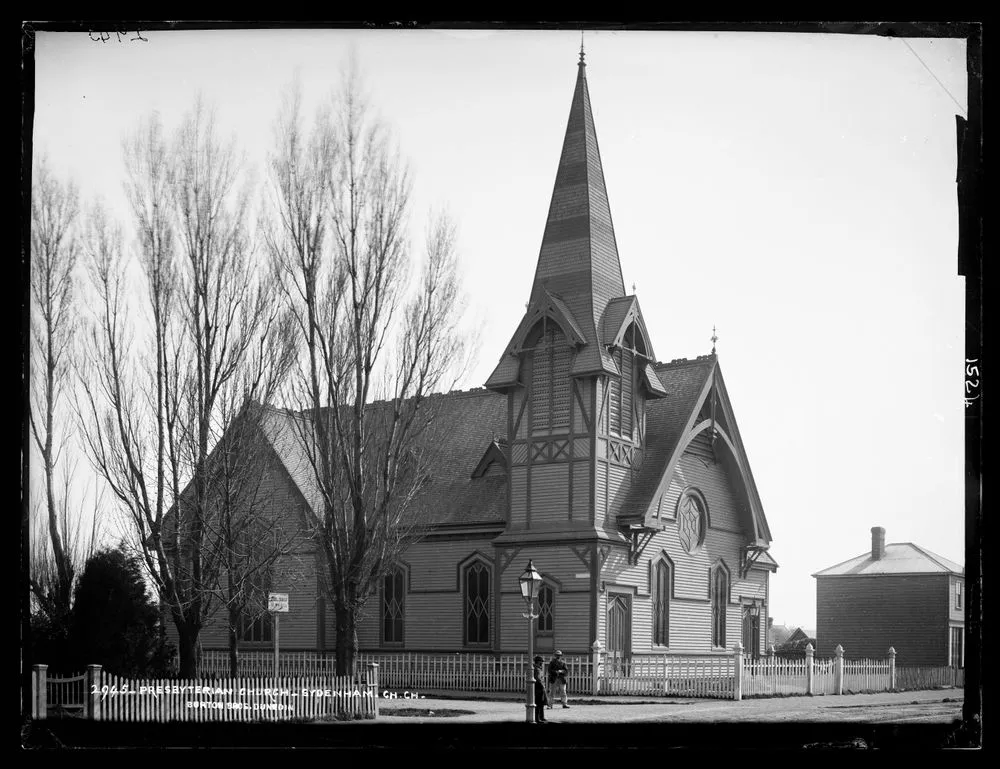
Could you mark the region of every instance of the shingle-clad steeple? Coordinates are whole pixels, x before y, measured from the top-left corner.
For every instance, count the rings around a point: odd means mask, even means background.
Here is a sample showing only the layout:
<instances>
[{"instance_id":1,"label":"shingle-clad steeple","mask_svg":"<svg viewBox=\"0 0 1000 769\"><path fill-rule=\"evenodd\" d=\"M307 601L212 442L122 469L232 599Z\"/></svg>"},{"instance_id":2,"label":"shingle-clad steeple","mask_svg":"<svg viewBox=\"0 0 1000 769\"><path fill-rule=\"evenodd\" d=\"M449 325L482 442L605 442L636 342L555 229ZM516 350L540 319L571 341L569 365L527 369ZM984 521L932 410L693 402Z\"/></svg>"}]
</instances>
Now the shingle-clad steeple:
<instances>
[{"instance_id":1,"label":"shingle-clad steeple","mask_svg":"<svg viewBox=\"0 0 1000 769\"><path fill-rule=\"evenodd\" d=\"M516 379L516 363L506 358L517 354L522 335L533 323L533 318L546 312L545 308L557 304L564 306L583 336L571 370L573 376L599 372L619 373L600 337L602 318L610 300L626 296L603 172L587 82L584 55L581 49L576 84L526 315L487 386L498 388Z\"/></svg>"}]
</instances>

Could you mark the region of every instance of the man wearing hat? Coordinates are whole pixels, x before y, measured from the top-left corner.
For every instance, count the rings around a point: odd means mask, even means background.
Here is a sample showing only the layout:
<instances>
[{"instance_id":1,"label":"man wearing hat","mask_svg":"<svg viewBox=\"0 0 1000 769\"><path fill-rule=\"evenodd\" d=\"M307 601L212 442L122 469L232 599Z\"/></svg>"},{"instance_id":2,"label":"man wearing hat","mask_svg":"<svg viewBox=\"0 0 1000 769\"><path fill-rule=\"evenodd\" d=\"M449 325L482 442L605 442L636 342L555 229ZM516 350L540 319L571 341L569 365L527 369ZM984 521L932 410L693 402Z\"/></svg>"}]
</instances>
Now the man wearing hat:
<instances>
[{"instance_id":1,"label":"man wearing hat","mask_svg":"<svg viewBox=\"0 0 1000 769\"><path fill-rule=\"evenodd\" d=\"M550 662L548 667L549 675L549 685L552 690L552 697L553 701L557 698L561 700L563 709L571 707L567 704L567 688L566 681L568 670L566 663L562 658L562 651L557 649L554 653L554 657Z\"/></svg>"},{"instance_id":2,"label":"man wearing hat","mask_svg":"<svg viewBox=\"0 0 1000 769\"><path fill-rule=\"evenodd\" d=\"M540 656L535 656L533 660L533 673L534 689L535 711L535 723L546 723L545 712L545 707L548 701L542 676L543 664L543 658Z\"/></svg>"}]
</instances>

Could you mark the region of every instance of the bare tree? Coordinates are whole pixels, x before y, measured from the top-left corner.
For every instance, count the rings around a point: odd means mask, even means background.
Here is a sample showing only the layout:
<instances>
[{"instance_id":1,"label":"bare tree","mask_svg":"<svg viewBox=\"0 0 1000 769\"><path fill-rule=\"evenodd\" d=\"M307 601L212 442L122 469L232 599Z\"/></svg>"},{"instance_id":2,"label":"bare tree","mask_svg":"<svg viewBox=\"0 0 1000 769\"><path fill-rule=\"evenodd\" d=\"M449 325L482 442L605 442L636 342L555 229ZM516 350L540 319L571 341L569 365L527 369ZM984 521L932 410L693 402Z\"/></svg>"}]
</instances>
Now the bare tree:
<instances>
[{"instance_id":1,"label":"bare tree","mask_svg":"<svg viewBox=\"0 0 1000 769\"><path fill-rule=\"evenodd\" d=\"M411 180L386 126L375 118L361 91L356 69L352 64L331 110L319 114L315 128L307 135L301 127L300 98L296 88L285 104L277 124L277 149L270 162L273 219L267 242L303 342L293 397L305 408L293 423L316 482L317 500L312 509L311 532L325 557L324 582L336 614L336 650L338 674L352 673L357 644L356 627L359 613L394 560L420 532L413 502L426 478L431 455L425 432L434 419L426 397L441 385L463 360L464 346L458 327L462 312L457 278L454 229L446 217L437 218L428 232L426 258L411 286L411 255L406 241Z\"/></svg>"},{"instance_id":2,"label":"bare tree","mask_svg":"<svg viewBox=\"0 0 1000 769\"><path fill-rule=\"evenodd\" d=\"M30 559L31 589L40 608L57 624L67 618L71 607L74 576L86 557L85 546L79 539L79 517L69 508L74 465L65 454L71 438L64 406L74 358L75 303L74 286L79 250L79 210L78 193L72 182L64 184L53 175L46 160L41 159L34 174L31 204L31 331L30 426L41 467L41 480L44 484L43 503L32 508L44 514L35 521L35 542ZM60 468L62 472L62 489L58 489Z\"/></svg>"},{"instance_id":3,"label":"bare tree","mask_svg":"<svg viewBox=\"0 0 1000 769\"><path fill-rule=\"evenodd\" d=\"M127 262L122 256L121 237L100 213L95 214L89 245L91 273L101 306L90 340L90 365L83 378L81 410L87 415L85 435L90 456L125 512L132 538L177 629L181 675L195 675L201 628L220 606L218 586L228 564L218 545L220 505L213 495L212 479L218 475L214 450L227 427L224 405L266 398L281 376L280 361L290 359L288 323L279 321L280 305L274 299L274 283L258 270L247 228L250 194L241 159L233 143L218 140L212 112L198 101L169 144L155 115L125 141L126 182L137 238L138 267L143 287L136 307L129 306ZM144 311L143 323L129 324L133 312Z\"/></svg>"}]
</instances>

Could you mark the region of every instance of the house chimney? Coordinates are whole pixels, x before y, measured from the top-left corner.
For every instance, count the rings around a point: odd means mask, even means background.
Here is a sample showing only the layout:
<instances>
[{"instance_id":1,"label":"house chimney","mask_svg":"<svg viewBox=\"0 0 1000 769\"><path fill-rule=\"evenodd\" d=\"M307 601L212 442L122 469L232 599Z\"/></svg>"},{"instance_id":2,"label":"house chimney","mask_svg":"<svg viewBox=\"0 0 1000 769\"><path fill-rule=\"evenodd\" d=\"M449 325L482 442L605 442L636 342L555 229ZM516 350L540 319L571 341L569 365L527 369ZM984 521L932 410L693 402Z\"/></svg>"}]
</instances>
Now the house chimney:
<instances>
[{"instance_id":1,"label":"house chimney","mask_svg":"<svg viewBox=\"0 0 1000 769\"><path fill-rule=\"evenodd\" d=\"M885 528L876 526L871 528L872 540L871 556L873 560L879 560L883 558L885 554Z\"/></svg>"}]
</instances>

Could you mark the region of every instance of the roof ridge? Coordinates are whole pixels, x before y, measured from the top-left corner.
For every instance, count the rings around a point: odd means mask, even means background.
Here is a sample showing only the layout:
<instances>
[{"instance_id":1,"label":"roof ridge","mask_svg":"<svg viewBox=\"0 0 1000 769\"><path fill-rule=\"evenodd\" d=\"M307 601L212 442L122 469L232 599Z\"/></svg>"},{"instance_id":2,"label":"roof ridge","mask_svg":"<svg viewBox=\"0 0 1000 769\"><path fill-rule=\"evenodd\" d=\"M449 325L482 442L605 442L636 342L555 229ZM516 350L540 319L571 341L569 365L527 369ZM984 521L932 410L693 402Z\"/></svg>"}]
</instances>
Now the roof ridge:
<instances>
[{"instance_id":1,"label":"roof ridge","mask_svg":"<svg viewBox=\"0 0 1000 769\"><path fill-rule=\"evenodd\" d=\"M950 573L954 571L949 566L941 561L943 557L932 552L912 542L904 543L904 544L908 544L912 547L918 550ZM956 561L953 565L959 565Z\"/></svg>"}]
</instances>

